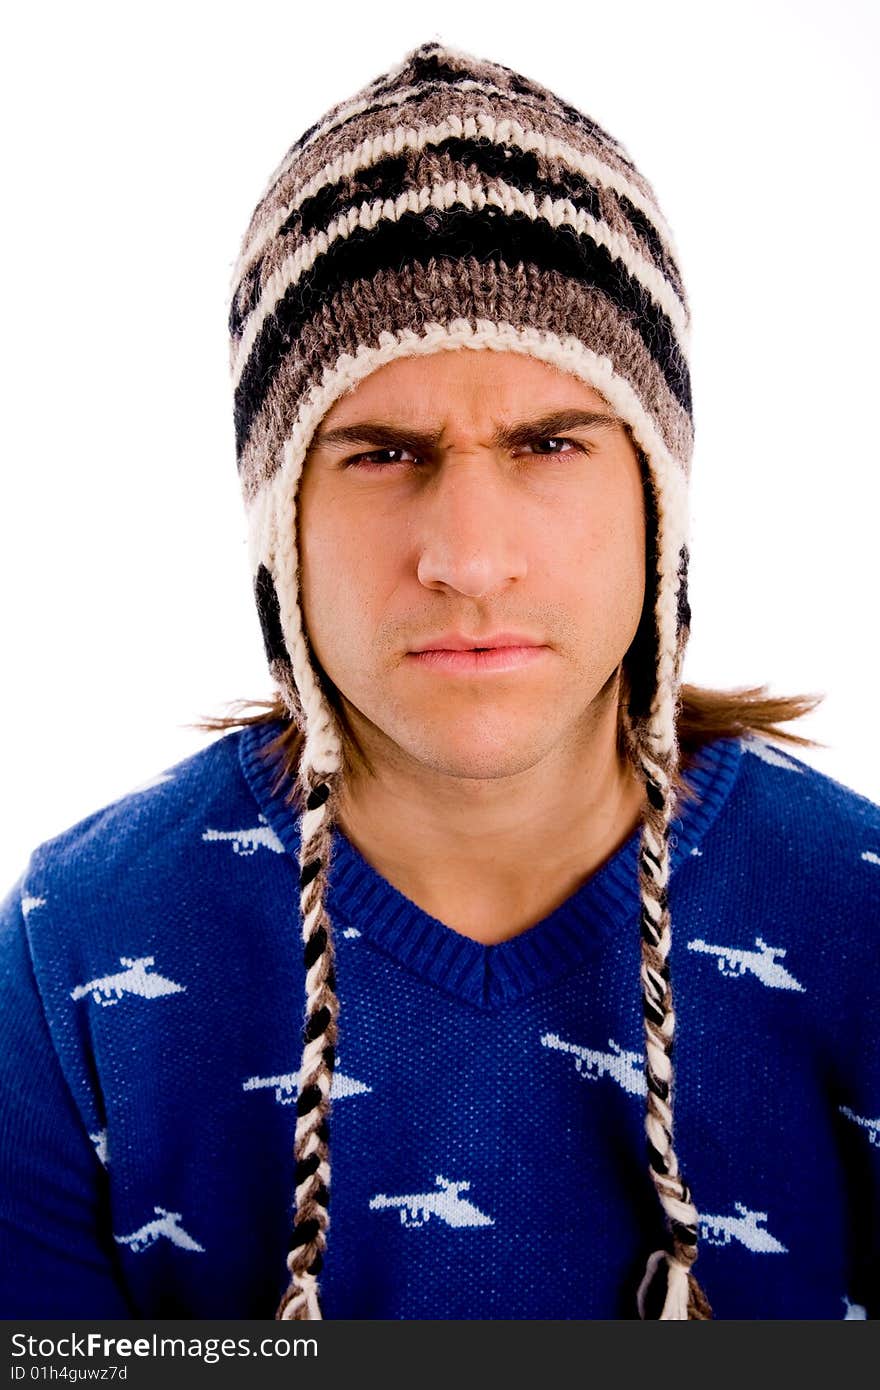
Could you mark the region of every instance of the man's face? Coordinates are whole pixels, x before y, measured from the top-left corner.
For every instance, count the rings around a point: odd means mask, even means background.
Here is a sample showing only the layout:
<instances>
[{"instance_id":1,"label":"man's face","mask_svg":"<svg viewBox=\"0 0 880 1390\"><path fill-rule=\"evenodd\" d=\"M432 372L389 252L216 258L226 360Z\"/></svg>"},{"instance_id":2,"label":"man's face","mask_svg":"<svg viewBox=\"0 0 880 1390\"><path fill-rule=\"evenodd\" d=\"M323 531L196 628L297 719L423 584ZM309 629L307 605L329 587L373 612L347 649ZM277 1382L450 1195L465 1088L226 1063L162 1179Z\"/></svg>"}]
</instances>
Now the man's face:
<instances>
[{"instance_id":1,"label":"man's face","mask_svg":"<svg viewBox=\"0 0 880 1390\"><path fill-rule=\"evenodd\" d=\"M357 739L372 760L402 760L457 777L495 778L523 770L590 733L602 708L616 701L615 673L637 630L645 592L645 528L642 483L636 451L604 398L577 378L521 354L461 348L393 361L374 372L333 405L316 432L306 460L298 498L301 593L305 624L317 659L340 693ZM489 655L417 655L422 648L452 634L478 641L506 633L520 634L538 647ZM576 412L598 414L600 422L574 423L561 417ZM333 443L325 436L345 426L350 435Z\"/></svg>"}]
</instances>

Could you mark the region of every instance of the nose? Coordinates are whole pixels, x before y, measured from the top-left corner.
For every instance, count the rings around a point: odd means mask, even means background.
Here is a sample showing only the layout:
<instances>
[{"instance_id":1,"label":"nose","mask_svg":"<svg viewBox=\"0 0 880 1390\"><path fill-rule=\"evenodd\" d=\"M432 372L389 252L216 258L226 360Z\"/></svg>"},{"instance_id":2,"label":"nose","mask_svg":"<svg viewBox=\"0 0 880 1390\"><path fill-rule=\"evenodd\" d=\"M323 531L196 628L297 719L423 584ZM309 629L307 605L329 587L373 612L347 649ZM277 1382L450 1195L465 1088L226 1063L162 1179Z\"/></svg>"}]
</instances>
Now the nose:
<instances>
[{"instance_id":1,"label":"nose","mask_svg":"<svg viewBox=\"0 0 880 1390\"><path fill-rule=\"evenodd\" d=\"M491 456L459 457L443 466L422 494L416 532L418 539L418 579L427 588L447 587L474 599L484 597L525 576L527 571L524 502Z\"/></svg>"}]
</instances>

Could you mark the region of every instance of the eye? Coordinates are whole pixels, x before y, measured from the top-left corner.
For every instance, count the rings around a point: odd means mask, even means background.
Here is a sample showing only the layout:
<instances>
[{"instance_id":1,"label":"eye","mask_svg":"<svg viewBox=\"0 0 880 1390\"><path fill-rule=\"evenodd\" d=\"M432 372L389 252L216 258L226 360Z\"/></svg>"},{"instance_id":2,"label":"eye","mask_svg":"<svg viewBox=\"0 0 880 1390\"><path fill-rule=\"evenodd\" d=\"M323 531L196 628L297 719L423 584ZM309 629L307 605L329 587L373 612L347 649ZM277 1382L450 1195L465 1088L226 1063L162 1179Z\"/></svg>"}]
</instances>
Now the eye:
<instances>
[{"instance_id":1,"label":"eye","mask_svg":"<svg viewBox=\"0 0 880 1390\"><path fill-rule=\"evenodd\" d=\"M572 439L565 437L550 436L546 437L537 437L531 441L530 447L536 445L567 445L577 452L587 452L586 448L578 442ZM565 451L556 448L546 451L552 455L561 453Z\"/></svg>"},{"instance_id":2,"label":"eye","mask_svg":"<svg viewBox=\"0 0 880 1390\"><path fill-rule=\"evenodd\" d=\"M408 450L401 448L387 447L368 452L355 455L346 460L344 466L348 468L354 467L366 469L379 469L385 467L390 463L402 461L398 459L382 459L381 456L409 454L411 458L417 457Z\"/></svg>"}]
</instances>

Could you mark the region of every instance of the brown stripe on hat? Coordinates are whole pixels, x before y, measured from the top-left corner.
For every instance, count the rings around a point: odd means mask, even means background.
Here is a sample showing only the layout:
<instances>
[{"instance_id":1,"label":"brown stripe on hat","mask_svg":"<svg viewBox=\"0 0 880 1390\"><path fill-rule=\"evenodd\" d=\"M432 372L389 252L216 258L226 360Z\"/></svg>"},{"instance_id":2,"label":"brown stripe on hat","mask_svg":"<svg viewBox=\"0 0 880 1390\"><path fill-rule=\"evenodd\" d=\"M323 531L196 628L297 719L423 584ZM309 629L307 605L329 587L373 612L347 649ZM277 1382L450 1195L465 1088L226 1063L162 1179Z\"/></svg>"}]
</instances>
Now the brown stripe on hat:
<instances>
[{"instance_id":1,"label":"brown stripe on hat","mask_svg":"<svg viewBox=\"0 0 880 1390\"><path fill-rule=\"evenodd\" d=\"M511 98L490 81L482 90L479 84L453 90L444 85L417 88L403 95L393 94L354 114L344 123L319 136L295 162L295 179L284 174L278 186L295 191L316 174L326 162L353 152L361 142L407 125L417 129L438 123L454 112L464 119L468 114L495 122L510 120L543 138L554 139L594 155L653 199L648 183L614 144L603 138L598 128L576 128L541 101Z\"/></svg>"},{"instance_id":2,"label":"brown stripe on hat","mask_svg":"<svg viewBox=\"0 0 880 1390\"><path fill-rule=\"evenodd\" d=\"M450 182L497 193L506 202L511 190L534 195L539 207L548 196L556 205L566 201L598 220L604 219L662 276L672 283L679 298L684 300L680 280L656 230L625 194L604 189L598 177L575 170L558 156L466 136L449 136L437 144L429 143L420 148L407 147L345 175L302 200L285 218L252 266L259 264L259 281L251 286L250 302L253 308L270 275L304 243L355 207L398 197L402 189L427 190ZM248 311L240 302L239 313L244 317Z\"/></svg>"},{"instance_id":3,"label":"brown stripe on hat","mask_svg":"<svg viewBox=\"0 0 880 1390\"><path fill-rule=\"evenodd\" d=\"M525 143L533 148L550 138L566 148L549 154L538 149L534 152L557 165L560 171L572 172L579 156L598 161L610 171L611 180L631 185L637 197L650 206L668 242L672 239L658 211L652 187L627 161L619 156L614 146L584 131L573 130L571 125L542 106L525 111L520 102L473 91L451 93L445 89L414 94L394 110L385 107L354 117L343 127L317 139L267 193L255 211L243 243L243 260L246 266L260 251L261 231L279 217L283 221L300 199L309 182L336 160L345 159L347 174L352 176L399 152L399 147L388 149L408 126L419 140L434 141L430 129L453 118L489 123L479 129L493 131L500 121L509 120L524 128ZM509 131L504 142L483 132L477 137L486 142L506 143L517 149L519 137ZM386 146L365 152L360 148L365 141L373 142L387 135ZM335 183L339 176L331 170L320 183Z\"/></svg>"},{"instance_id":4,"label":"brown stripe on hat","mask_svg":"<svg viewBox=\"0 0 880 1390\"><path fill-rule=\"evenodd\" d=\"M617 233L667 280L689 316L689 304L678 266L673 257L663 244L655 228L640 210L625 195L615 190L602 187L598 192L600 211L599 216L613 232Z\"/></svg>"},{"instance_id":5,"label":"brown stripe on hat","mask_svg":"<svg viewBox=\"0 0 880 1390\"><path fill-rule=\"evenodd\" d=\"M681 397L681 354L688 337L687 308L668 275L664 251L648 222L628 201L607 193L604 202L613 226L603 219L598 190L585 180L570 178L567 185L538 180L536 163L529 158L502 161L503 177L487 176L491 163L482 150L482 175L448 153L416 154L375 165L373 187L326 189L327 196L303 205L304 228L297 222L286 236L276 236L242 281L232 311L234 374L257 371L257 383L244 389L251 415L257 409L279 355L308 318L297 301L324 297L345 280L365 279L377 269L391 270L404 259L426 263L426 241L446 263L470 251L482 262L527 260L563 270L582 284L597 284L633 313L646 293L658 320L645 341L672 374L673 389ZM390 194L402 185L408 189L407 206ZM462 143L463 155L477 148L472 141ZM449 228L442 245L438 226Z\"/></svg>"},{"instance_id":6,"label":"brown stripe on hat","mask_svg":"<svg viewBox=\"0 0 880 1390\"><path fill-rule=\"evenodd\" d=\"M422 266L427 273L471 257L484 264L526 262L559 271L577 285L599 288L630 320L663 373L671 392L686 410L691 410L690 383L686 357L687 329L680 303L664 280L643 263L629 264L625 249L606 246L598 228L592 231L584 213L573 227L538 214L534 199L521 200L519 211L487 204L481 196L473 207L461 205L420 208L421 192L409 189L398 208L367 207L366 225L345 223L331 240L315 237L305 261L293 260L275 285L270 284L244 331L234 372L237 449L242 451L279 368L310 317L312 306L326 300L344 286L409 263ZM434 296L440 306L443 302L441 269Z\"/></svg>"},{"instance_id":7,"label":"brown stripe on hat","mask_svg":"<svg viewBox=\"0 0 880 1390\"><path fill-rule=\"evenodd\" d=\"M686 467L692 451L693 429L689 415L672 396L660 370L635 329L601 291L576 285L560 274L530 265L484 265L470 259L444 265L441 302L435 277L422 266L409 266L396 273L385 271L349 285L321 307L300 334L295 349L283 359L240 458L240 479L248 502L276 474L302 398L343 353L355 354L360 345L377 346L380 332L407 329L418 333L426 323L484 319L538 329L560 337L571 336L608 358L648 408L666 447Z\"/></svg>"}]
</instances>

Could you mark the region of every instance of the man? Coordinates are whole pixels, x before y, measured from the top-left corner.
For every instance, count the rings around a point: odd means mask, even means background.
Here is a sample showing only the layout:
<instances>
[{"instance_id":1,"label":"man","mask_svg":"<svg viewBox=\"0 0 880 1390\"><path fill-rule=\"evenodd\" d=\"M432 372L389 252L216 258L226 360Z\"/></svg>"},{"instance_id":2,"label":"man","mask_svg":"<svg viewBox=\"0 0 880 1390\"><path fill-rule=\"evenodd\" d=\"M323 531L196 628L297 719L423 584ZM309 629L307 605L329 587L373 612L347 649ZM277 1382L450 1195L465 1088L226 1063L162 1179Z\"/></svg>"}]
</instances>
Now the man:
<instances>
[{"instance_id":1,"label":"man","mask_svg":"<svg viewBox=\"0 0 880 1390\"><path fill-rule=\"evenodd\" d=\"M811 703L681 689L687 626L687 481L692 442L687 306L672 240L649 186L613 138L552 93L508 69L429 42L316 124L289 150L253 215L236 269L230 319L238 460L249 519L256 598L278 696L268 711L126 798L37 849L4 909L4 1195L6 1315L344 1318L874 1317L880 1307L876 928L880 810L765 741Z\"/></svg>"}]
</instances>

